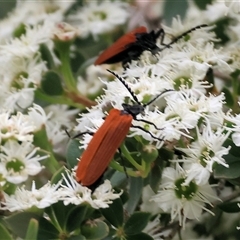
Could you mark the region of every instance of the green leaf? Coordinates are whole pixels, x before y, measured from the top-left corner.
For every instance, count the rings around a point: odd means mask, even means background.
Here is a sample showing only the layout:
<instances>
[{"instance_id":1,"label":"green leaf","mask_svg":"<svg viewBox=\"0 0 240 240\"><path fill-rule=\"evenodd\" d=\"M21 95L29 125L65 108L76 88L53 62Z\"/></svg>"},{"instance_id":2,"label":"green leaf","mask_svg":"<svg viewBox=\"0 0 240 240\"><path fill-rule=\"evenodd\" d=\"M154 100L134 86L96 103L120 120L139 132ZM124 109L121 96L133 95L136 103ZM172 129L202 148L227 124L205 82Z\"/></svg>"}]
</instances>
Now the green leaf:
<instances>
[{"instance_id":1,"label":"green leaf","mask_svg":"<svg viewBox=\"0 0 240 240\"><path fill-rule=\"evenodd\" d=\"M126 209L130 214L133 213L136 207L137 206L142 194L143 184L143 179L139 177L139 178L130 177L129 184L130 184L129 195L129 199L126 205Z\"/></svg>"},{"instance_id":2,"label":"green leaf","mask_svg":"<svg viewBox=\"0 0 240 240\"><path fill-rule=\"evenodd\" d=\"M223 203L217 206L223 211L229 213L235 213L240 212L240 207L237 205L240 204L240 202L226 202L224 203Z\"/></svg>"},{"instance_id":3,"label":"green leaf","mask_svg":"<svg viewBox=\"0 0 240 240\"><path fill-rule=\"evenodd\" d=\"M81 226L81 224L85 219L87 211L89 207L88 205L82 204L78 206L76 206L69 211L66 217L65 226L68 232L71 232L75 230Z\"/></svg>"},{"instance_id":4,"label":"green leaf","mask_svg":"<svg viewBox=\"0 0 240 240\"><path fill-rule=\"evenodd\" d=\"M174 158L174 154L173 150L170 150L165 148L161 148L159 151L159 155L155 162L157 165L162 166L163 164L163 162L165 162L169 160L169 159L173 159ZM175 154L177 154L176 151Z\"/></svg>"},{"instance_id":5,"label":"green leaf","mask_svg":"<svg viewBox=\"0 0 240 240\"><path fill-rule=\"evenodd\" d=\"M121 195L120 197L123 205L128 201L129 197L129 195L127 191L124 191Z\"/></svg>"},{"instance_id":6,"label":"green leaf","mask_svg":"<svg viewBox=\"0 0 240 240\"><path fill-rule=\"evenodd\" d=\"M104 178L106 179L110 179L110 181L113 187L117 187L121 185L125 180L126 182L126 173L121 173L123 172L116 171L113 169L109 169L107 173L104 174ZM110 177L108 173L109 172L110 172L110 170L112 174L113 173Z\"/></svg>"},{"instance_id":7,"label":"green leaf","mask_svg":"<svg viewBox=\"0 0 240 240\"><path fill-rule=\"evenodd\" d=\"M48 72L44 74L41 84L41 87L44 93L45 92L47 94L52 96L61 95L63 94L63 90L61 77L55 72L53 71L48 71Z\"/></svg>"},{"instance_id":8,"label":"green leaf","mask_svg":"<svg viewBox=\"0 0 240 240\"><path fill-rule=\"evenodd\" d=\"M124 229L125 234L128 235L134 235L140 233L146 226L148 222L151 215L150 213L142 212L134 212L136 213L132 214L125 224Z\"/></svg>"},{"instance_id":9,"label":"green leaf","mask_svg":"<svg viewBox=\"0 0 240 240\"><path fill-rule=\"evenodd\" d=\"M68 142L66 157L67 163L69 167L73 168L78 164L78 160L82 154L84 150L79 148L80 144L79 145L79 140L75 139L70 139L69 144Z\"/></svg>"},{"instance_id":10,"label":"green leaf","mask_svg":"<svg viewBox=\"0 0 240 240\"><path fill-rule=\"evenodd\" d=\"M240 176L239 178L233 179L228 179L228 183L229 182L234 185L240 186Z\"/></svg>"},{"instance_id":11,"label":"green leaf","mask_svg":"<svg viewBox=\"0 0 240 240\"><path fill-rule=\"evenodd\" d=\"M10 234L6 228L1 224L0 225L0 233L1 239L8 240L13 240L12 236Z\"/></svg>"},{"instance_id":12,"label":"green leaf","mask_svg":"<svg viewBox=\"0 0 240 240\"><path fill-rule=\"evenodd\" d=\"M154 240L152 237L145 233L141 232L141 233L133 235L127 236L126 239L129 240L142 240L140 239L149 240Z\"/></svg>"},{"instance_id":13,"label":"green leaf","mask_svg":"<svg viewBox=\"0 0 240 240\"><path fill-rule=\"evenodd\" d=\"M115 227L119 227L122 226L124 219L123 205L121 199L119 198L112 201L114 202L108 206L110 207L101 209L101 212L103 215L110 223L112 225Z\"/></svg>"},{"instance_id":14,"label":"green leaf","mask_svg":"<svg viewBox=\"0 0 240 240\"><path fill-rule=\"evenodd\" d=\"M234 104L234 100L232 94L228 88L224 87L222 90L222 91L225 95L225 98L226 104L228 107L232 107Z\"/></svg>"},{"instance_id":15,"label":"green leaf","mask_svg":"<svg viewBox=\"0 0 240 240\"><path fill-rule=\"evenodd\" d=\"M31 219L29 223L28 230L27 228L27 233L24 239L25 240L35 240L37 239L38 227L38 221L35 219Z\"/></svg>"},{"instance_id":16,"label":"green leaf","mask_svg":"<svg viewBox=\"0 0 240 240\"><path fill-rule=\"evenodd\" d=\"M240 177L240 170L239 172L240 166L240 159L231 155L232 154L227 154L229 155L224 156L224 158L227 164L229 164L229 167L227 168L222 165L219 164L214 167L214 174L215 178L233 179Z\"/></svg>"},{"instance_id":17,"label":"green leaf","mask_svg":"<svg viewBox=\"0 0 240 240\"><path fill-rule=\"evenodd\" d=\"M57 227L61 226L61 229L64 229L66 220L66 217L68 213L74 206L75 205L69 205L65 206L62 201L60 201L56 203L45 209L45 211L48 215L50 219L51 219L53 224Z\"/></svg>"},{"instance_id":18,"label":"green leaf","mask_svg":"<svg viewBox=\"0 0 240 240\"><path fill-rule=\"evenodd\" d=\"M71 236L68 238L66 239L69 240L86 240L86 239L83 235L79 234L80 235Z\"/></svg>"},{"instance_id":19,"label":"green leaf","mask_svg":"<svg viewBox=\"0 0 240 240\"><path fill-rule=\"evenodd\" d=\"M221 43L221 47L223 45L230 40L230 39L226 31L229 27L230 23L231 23L232 19L231 19L226 15L224 16L222 16L222 18L217 20L217 22L214 22L215 29L214 27L213 31L215 32L217 39L219 39L218 44L219 46Z\"/></svg>"},{"instance_id":20,"label":"green leaf","mask_svg":"<svg viewBox=\"0 0 240 240\"><path fill-rule=\"evenodd\" d=\"M100 240L107 236L109 232L109 228L108 228L107 224L102 221L95 221L93 222L88 222L84 225L81 227L82 233L86 238L86 239L91 240Z\"/></svg>"},{"instance_id":21,"label":"green leaf","mask_svg":"<svg viewBox=\"0 0 240 240\"><path fill-rule=\"evenodd\" d=\"M39 222L39 229L37 238L38 240L49 239L59 239L59 231L57 231L57 230L49 221L44 218L41 218Z\"/></svg>"},{"instance_id":22,"label":"green leaf","mask_svg":"<svg viewBox=\"0 0 240 240\"><path fill-rule=\"evenodd\" d=\"M12 215L4 219L7 224L14 234L15 234L21 238L25 239L24 238L26 235L28 229L29 223L31 219L36 219L37 221L40 217L36 214L31 212L21 212Z\"/></svg>"},{"instance_id":23,"label":"green leaf","mask_svg":"<svg viewBox=\"0 0 240 240\"><path fill-rule=\"evenodd\" d=\"M162 160L155 163L158 163L154 165L151 170L149 178L150 178L149 182L150 186L155 193L158 191L160 182L161 182L162 172L163 171L165 162Z\"/></svg>"}]
</instances>

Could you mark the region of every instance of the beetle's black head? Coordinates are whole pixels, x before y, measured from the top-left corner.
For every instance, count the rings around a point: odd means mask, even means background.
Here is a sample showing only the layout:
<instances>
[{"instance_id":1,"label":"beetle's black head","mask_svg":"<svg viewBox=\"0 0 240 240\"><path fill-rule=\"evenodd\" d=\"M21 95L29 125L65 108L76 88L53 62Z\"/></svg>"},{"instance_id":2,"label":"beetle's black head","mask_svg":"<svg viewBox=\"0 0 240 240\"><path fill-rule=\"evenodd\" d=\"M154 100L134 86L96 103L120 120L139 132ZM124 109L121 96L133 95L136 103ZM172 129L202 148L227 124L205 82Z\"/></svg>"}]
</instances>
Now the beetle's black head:
<instances>
[{"instance_id":1,"label":"beetle's black head","mask_svg":"<svg viewBox=\"0 0 240 240\"><path fill-rule=\"evenodd\" d=\"M159 50L159 48L156 44L156 41L160 34L161 33L157 32L151 31L150 33L146 33L136 34L136 38L137 40L135 44L139 46L142 50L142 51L147 50L152 51L150 52Z\"/></svg>"},{"instance_id":2,"label":"beetle's black head","mask_svg":"<svg viewBox=\"0 0 240 240\"><path fill-rule=\"evenodd\" d=\"M123 114L128 114L132 115L133 118L135 118L138 114L143 113L144 113L144 106L137 104L133 105L129 105L129 104L124 103L122 104L123 110Z\"/></svg>"}]
</instances>

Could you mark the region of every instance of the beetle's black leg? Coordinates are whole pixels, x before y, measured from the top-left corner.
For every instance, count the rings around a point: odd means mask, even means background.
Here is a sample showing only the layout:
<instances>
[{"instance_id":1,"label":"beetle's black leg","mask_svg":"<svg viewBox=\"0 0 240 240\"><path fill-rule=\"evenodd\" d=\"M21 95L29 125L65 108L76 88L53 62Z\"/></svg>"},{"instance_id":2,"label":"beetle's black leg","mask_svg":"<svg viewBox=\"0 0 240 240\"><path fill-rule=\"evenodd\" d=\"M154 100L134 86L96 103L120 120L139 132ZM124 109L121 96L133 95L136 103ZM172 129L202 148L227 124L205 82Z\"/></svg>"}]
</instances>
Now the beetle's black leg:
<instances>
[{"instance_id":1,"label":"beetle's black leg","mask_svg":"<svg viewBox=\"0 0 240 240\"><path fill-rule=\"evenodd\" d=\"M95 135L93 134L95 133L88 131L79 133L73 136L70 136L69 131L68 133L67 129L64 129L69 138L74 139L79 137L85 134Z\"/></svg>"},{"instance_id":2,"label":"beetle's black leg","mask_svg":"<svg viewBox=\"0 0 240 240\"><path fill-rule=\"evenodd\" d=\"M153 134L142 127L140 126L134 126L132 125L131 127L140 129L141 130L149 134L152 138L157 140L160 141L164 141L164 139L159 138L153 135Z\"/></svg>"}]
</instances>

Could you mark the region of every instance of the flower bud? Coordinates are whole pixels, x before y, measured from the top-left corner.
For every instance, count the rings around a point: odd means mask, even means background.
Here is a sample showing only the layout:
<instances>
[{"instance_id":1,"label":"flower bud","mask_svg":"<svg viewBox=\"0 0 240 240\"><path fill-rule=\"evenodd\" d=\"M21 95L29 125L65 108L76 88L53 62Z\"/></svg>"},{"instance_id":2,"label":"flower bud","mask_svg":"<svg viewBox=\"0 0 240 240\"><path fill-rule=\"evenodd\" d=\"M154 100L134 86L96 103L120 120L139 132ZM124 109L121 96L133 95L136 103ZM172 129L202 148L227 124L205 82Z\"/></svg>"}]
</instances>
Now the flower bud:
<instances>
[{"instance_id":1,"label":"flower bud","mask_svg":"<svg viewBox=\"0 0 240 240\"><path fill-rule=\"evenodd\" d=\"M63 42L68 42L74 40L79 33L78 29L69 24L62 22L60 23L58 23L55 27L55 29L53 33L54 36L54 40L57 40Z\"/></svg>"},{"instance_id":2,"label":"flower bud","mask_svg":"<svg viewBox=\"0 0 240 240\"><path fill-rule=\"evenodd\" d=\"M158 156L158 151L156 147L153 145L150 144L143 146L141 153L142 157L144 160L145 161L149 163L153 162L154 161L155 161Z\"/></svg>"}]
</instances>

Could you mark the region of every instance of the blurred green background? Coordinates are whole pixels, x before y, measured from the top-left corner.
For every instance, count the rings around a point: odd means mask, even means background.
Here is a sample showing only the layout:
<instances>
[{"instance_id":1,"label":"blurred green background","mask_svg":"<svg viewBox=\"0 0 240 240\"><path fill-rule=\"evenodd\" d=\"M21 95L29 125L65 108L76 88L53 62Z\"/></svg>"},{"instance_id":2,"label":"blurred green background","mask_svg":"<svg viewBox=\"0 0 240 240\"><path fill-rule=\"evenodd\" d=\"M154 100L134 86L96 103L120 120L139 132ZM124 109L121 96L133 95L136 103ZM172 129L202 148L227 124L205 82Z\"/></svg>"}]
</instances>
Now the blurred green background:
<instances>
[{"instance_id":1,"label":"blurred green background","mask_svg":"<svg viewBox=\"0 0 240 240\"><path fill-rule=\"evenodd\" d=\"M14 8L16 4L16 0L7 0L3 1L0 1L0 18L4 18L12 8Z\"/></svg>"}]
</instances>

